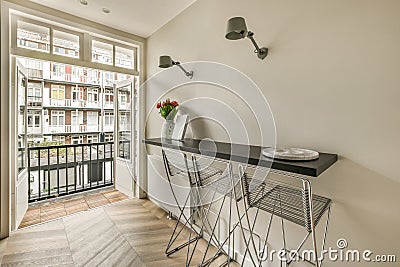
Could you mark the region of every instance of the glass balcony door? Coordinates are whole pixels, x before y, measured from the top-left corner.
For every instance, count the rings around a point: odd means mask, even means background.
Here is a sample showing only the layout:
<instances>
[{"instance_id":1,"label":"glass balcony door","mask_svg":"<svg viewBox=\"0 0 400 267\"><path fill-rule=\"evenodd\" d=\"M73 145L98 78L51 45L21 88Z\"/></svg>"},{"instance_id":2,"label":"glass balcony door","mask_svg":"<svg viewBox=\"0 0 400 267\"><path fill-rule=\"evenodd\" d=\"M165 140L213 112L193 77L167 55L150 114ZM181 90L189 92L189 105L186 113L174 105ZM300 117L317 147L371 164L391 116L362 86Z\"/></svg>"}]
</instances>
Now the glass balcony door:
<instances>
[{"instance_id":1,"label":"glass balcony door","mask_svg":"<svg viewBox=\"0 0 400 267\"><path fill-rule=\"evenodd\" d=\"M14 78L15 93L13 98L15 105L15 110L14 108L16 124L15 125L15 139L16 144L15 148L15 167L13 171L17 174L15 175L11 175L12 201L12 229L16 229L21 221L28 207L28 172L27 170L29 162L27 155L27 149L28 119L27 103L28 97L27 98L28 88L28 77L27 70L15 59L13 58L15 75Z\"/></svg>"},{"instance_id":2,"label":"glass balcony door","mask_svg":"<svg viewBox=\"0 0 400 267\"><path fill-rule=\"evenodd\" d=\"M115 144L116 152L115 154L116 158L115 165L116 163L115 184L116 188L129 196L133 197L135 189L137 174L136 169L137 155L136 151L137 147L134 133L135 125L135 111L136 113L135 104L135 78L117 83L114 87L114 99L117 100L114 112L116 121L115 126Z\"/></svg>"}]
</instances>

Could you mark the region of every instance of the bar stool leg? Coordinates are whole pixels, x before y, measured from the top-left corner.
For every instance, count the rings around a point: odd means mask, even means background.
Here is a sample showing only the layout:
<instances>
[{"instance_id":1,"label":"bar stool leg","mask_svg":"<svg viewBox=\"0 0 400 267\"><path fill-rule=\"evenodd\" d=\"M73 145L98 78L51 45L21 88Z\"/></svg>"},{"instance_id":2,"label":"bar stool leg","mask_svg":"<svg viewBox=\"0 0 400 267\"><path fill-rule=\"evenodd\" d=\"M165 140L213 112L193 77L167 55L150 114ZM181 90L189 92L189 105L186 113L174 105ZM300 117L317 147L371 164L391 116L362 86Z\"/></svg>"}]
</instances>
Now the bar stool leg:
<instances>
[{"instance_id":1,"label":"bar stool leg","mask_svg":"<svg viewBox=\"0 0 400 267\"><path fill-rule=\"evenodd\" d=\"M303 188L307 193L308 191L309 205L310 208L309 213L311 226L311 231L313 248L315 255L316 259L315 260L315 267L320 267L319 261L318 258L318 254L315 229L314 223L313 212L312 194L312 190L310 181L303 179Z\"/></svg>"}]
</instances>

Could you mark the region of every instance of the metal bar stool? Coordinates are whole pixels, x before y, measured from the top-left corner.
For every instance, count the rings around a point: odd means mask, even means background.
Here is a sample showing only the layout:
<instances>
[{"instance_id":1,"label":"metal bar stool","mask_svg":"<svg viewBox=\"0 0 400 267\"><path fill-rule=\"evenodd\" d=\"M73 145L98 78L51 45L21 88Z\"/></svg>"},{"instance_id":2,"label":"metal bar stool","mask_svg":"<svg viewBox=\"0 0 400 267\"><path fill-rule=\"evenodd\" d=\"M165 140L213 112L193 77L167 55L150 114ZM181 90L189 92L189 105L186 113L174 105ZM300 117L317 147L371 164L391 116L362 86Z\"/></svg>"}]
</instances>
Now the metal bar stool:
<instances>
[{"instance_id":1,"label":"metal bar stool","mask_svg":"<svg viewBox=\"0 0 400 267\"><path fill-rule=\"evenodd\" d=\"M187 159L186 154L175 150L163 149L162 151L163 159L167 177L173 197L179 210L179 215L165 252L167 256L169 256L187 246L188 250L186 260L186 266L188 266L192 258L193 254L189 255L190 247L191 243L196 242L196 244L203 234L202 229L198 230L193 226L193 216L201 210L197 209L191 209L191 206L198 207L196 198L198 197L197 187L198 185L197 174L194 173L195 171L193 162ZM177 196L173 187L172 177L180 175L189 180L190 190L183 204L179 203ZM222 173L222 171L213 167L209 167L201 171L202 176L208 178ZM190 228L188 241L178 245L172 248L172 247L176 242L185 229L186 228ZM187 208L189 208L189 215L184 214ZM191 202L188 207L189 201ZM192 233L194 236L192 239Z\"/></svg>"},{"instance_id":2,"label":"metal bar stool","mask_svg":"<svg viewBox=\"0 0 400 267\"><path fill-rule=\"evenodd\" d=\"M199 207L203 212L199 213L202 224L201 225L202 231L206 231L210 236L203 257L202 261L198 266L208 266L216 259L222 255L226 256L226 260L220 265L230 265L230 263L233 259L230 254L230 248L227 252L223 247L227 241L229 249L232 243L233 251L234 251L234 240L232 220L232 208L242 197L240 188L239 175L234 175L232 171L232 165L224 161L202 156L192 156L198 186L199 202ZM216 229L217 225L221 219L221 215L224 205L227 201L229 202L228 229L227 238L222 242L216 234ZM217 164L221 165L216 169L225 169L225 171L219 175L209 176L203 171ZM214 224L211 224L208 218L208 215L213 206L218 209L215 213L217 217ZM211 245L217 248L217 252L208 259L206 260L207 253ZM237 187L238 194L234 194L234 190L232 189L232 185ZM212 195L211 200L208 196ZM220 204L216 202L220 200Z\"/></svg>"},{"instance_id":3,"label":"metal bar stool","mask_svg":"<svg viewBox=\"0 0 400 267\"><path fill-rule=\"evenodd\" d=\"M289 221L295 224L303 227L306 231L306 235L297 247L296 251L297 255L311 234L314 254L316 256L314 262L304 259L302 259L318 267L323 264L318 259L318 255L315 228L323 216L326 211L327 214L322 244L322 249L324 251L330 216L331 199L318 195L312 194L311 185L310 181L305 177L297 174L270 169L247 167L240 166L241 184L242 189L245 195L245 216L247 224L250 229L250 234L249 239L245 241L246 249L244 259L248 252L254 265L262 266L261 256L258 259L257 265L251 251L258 253L263 251L267 244L273 217L276 216L281 218L283 249L286 255L286 266L293 262L292 258L288 259L288 250L286 246L286 238L285 234L284 221ZM253 238L253 234L259 209L265 211L271 214L266 230L264 245L262 250L257 251ZM287 181L276 180L267 177L268 172L289 178L291 178ZM249 209L258 209L251 224L248 213Z\"/></svg>"}]
</instances>

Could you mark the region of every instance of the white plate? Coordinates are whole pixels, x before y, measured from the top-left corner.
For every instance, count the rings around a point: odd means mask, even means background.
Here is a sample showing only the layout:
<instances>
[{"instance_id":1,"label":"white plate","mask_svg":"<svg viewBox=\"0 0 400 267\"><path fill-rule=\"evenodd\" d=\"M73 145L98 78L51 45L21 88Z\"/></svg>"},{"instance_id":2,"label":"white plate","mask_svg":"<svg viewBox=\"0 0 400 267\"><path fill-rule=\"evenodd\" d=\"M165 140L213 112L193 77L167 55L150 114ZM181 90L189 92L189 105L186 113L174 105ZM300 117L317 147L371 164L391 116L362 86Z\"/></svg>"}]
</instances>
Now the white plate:
<instances>
[{"instance_id":1,"label":"white plate","mask_svg":"<svg viewBox=\"0 0 400 267\"><path fill-rule=\"evenodd\" d=\"M287 160L300 161L304 161L318 159L320 154L316 151L306 149L298 148L267 148L262 151L263 155L267 157L272 158Z\"/></svg>"}]
</instances>

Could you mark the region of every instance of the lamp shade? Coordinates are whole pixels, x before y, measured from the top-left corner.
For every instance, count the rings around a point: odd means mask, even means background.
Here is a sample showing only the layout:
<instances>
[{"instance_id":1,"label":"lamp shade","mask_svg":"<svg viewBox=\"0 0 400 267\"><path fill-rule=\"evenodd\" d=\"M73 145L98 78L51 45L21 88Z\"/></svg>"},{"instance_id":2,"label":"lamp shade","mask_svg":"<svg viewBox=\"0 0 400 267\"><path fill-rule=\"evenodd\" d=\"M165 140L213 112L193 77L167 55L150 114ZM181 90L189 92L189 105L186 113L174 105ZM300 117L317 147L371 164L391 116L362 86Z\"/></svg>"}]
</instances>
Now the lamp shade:
<instances>
[{"instance_id":1,"label":"lamp shade","mask_svg":"<svg viewBox=\"0 0 400 267\"><path fill-rule=\"evenodd\" d=\"M225 37L230 40L237 40L246 37L247 33L247 28L245 20L243 17L233 17L228 20L227 25L227 29Z\"/></svg>"},{"instance_id":2,"label":"lamp shade","mask_svg":"<svg viewBox=\"0 0 400 267\"><path fill-rule=\"evenodd\" d=\"M160 56L159 61L159 67L162 68L168 68L173 66L173 61L170 56L166 55L162 55L164 56Z\"/></svg>"}]
</instances>

